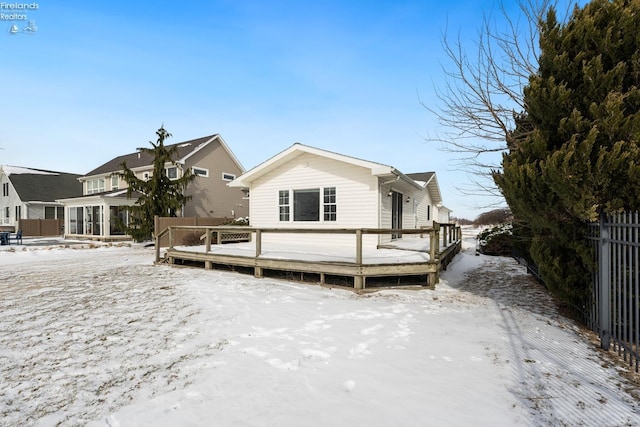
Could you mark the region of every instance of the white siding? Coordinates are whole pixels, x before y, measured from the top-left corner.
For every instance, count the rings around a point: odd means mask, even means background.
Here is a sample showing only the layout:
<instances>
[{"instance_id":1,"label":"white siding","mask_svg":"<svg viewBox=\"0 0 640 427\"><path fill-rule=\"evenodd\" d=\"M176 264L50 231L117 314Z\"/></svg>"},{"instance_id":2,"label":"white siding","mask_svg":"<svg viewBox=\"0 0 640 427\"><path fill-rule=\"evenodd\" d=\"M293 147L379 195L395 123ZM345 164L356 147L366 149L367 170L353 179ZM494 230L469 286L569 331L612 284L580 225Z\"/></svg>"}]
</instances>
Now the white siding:
<instances>
[{"instance_id":1,"label":"white siding","mask_svg":"<svg viewBox=\"0 0 640 427\"><path fill-rule=\"evenodd\" d=\"M300 228L378 228L378 189L377 178L371 175L371 170L335 160L304 153L288 163L269 172L252 183L250 194L250 211L251 225L257 227ZM293 202L291 198L291 220L287 222L279 221L278 195L280 190L321 189L325 187L336 187L337 221L324 222L321 213L319 222L308 221L298 222L293 221ZM356 237L343 235L315 236L312 239L335 245L354 245ZM277 240L298 241L308 241L309 235L280 235ZM365 245L377 245L377 236L365 236Z\"/></svg>"},{"instance_id":2,"label":"white siding","mask_svg":"<svg viewBox=\"0 0 640 427\"><path fill-rule=\"evenodd\" d=\"M402 228L409 229L419 228L425 226L429 226L433 224L434 207L431 205L431 219L427 221L427 206L431 204L431 200L426 188L421 190L411 186L401 183L387 185L381 185L381 201L380 228L391 228L392 222L391 218L392 210L391 204L392 198L388 196L388 192L392 190L402 193L403 202ZM391 235L382 235L380 238L380 244L385 244L391 242ZM410 238L417 237L417 235L407 235L402 238Z\"/></svg>"},{"instance_id":3,"label":"white siding","mask_svg":"<svg viewBox=\"0 0 640 427\"><path fill-rule=\"evenodd\" d=\"M1 196L0 203L0 225L17 227L17 222L19 218L15 218L15 206L21 206L22 217L25 217L25 209L23 204L7 175L3 173L0 177L0 189L4 184L8 183L9 191L9 196ZM9 209L9 216L5 218L7 206Z\"/></svg>"}]
</instances>

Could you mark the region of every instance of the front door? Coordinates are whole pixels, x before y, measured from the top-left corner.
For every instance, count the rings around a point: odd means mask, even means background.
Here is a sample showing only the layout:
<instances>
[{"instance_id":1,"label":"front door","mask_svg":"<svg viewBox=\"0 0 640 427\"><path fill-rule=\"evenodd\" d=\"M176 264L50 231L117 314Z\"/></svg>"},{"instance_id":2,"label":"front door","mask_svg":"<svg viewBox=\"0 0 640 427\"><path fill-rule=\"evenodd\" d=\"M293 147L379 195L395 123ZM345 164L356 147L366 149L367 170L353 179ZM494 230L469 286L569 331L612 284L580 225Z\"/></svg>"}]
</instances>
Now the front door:
<instances>
[{"instance_id":1,"label":"front door","mask_svg":"<svg viewBox=\"0 0 640 427\"><path fill-rule=\"evenodd\" d=\"M396 191L392 191L392 223L391 225L393 229L402 229L402 219L403 211L402 198L402 194ZM392 239L397 239L403 237L398 233L392 233Z\"/></svg>"}]
</instances>

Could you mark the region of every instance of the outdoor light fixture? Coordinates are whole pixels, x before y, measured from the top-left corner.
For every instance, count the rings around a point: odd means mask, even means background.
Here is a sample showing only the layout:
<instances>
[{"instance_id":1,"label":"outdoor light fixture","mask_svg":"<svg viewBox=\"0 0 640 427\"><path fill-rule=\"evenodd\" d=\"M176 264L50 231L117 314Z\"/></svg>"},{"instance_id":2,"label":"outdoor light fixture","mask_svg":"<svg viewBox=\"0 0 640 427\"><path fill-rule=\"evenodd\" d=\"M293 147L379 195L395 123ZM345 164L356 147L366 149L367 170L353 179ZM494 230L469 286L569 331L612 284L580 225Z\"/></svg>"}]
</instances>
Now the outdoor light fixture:
<instances>
[{"instance_id":1,"label":"outdoor light fixture","mask_svg":"<svg viewBox=\"0 0 640 427\"><path fill-rule=\"evenodd\" d=\"M411 199L411 197L409 196L407 196L406 201L406 203L409 203Z\"/></svg>"},{"instance_id":2,"label":"outdoor light fixture","mask_svg":"<svg viewBox=\"0 0 640 427\"><path fill-rule=\"evenodd\" d=\"M393 191L391 190L387 193L387 197L391 197L393 193Z\"/></svg>"}]
</instances>

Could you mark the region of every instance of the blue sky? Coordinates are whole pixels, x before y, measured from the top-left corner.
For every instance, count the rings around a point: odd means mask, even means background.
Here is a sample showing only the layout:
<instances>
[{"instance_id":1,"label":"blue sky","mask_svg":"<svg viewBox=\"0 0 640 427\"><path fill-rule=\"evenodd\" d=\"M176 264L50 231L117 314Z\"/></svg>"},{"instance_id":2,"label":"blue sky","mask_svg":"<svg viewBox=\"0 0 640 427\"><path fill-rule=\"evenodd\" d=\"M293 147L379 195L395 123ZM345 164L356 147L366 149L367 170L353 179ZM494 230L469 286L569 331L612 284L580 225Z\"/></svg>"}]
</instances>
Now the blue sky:
<instances>
[{"instance_id":1,"label":"blue sky","mask_svg":"<svg viewBox=\"0 0 640 427\"><path fill-rule=\"evenodd\" d=\"M404 172L437 171L445 205L454 210L453 216L473 218L486 209L487 200L463 195L456 188L468 180L453 161L459 156L443 151L438 144L424 140L439 130L436 121L420 103L435 103L434 88L442 84L446 60L441 44L444 28L472 44L484 14L496 8L493 1L452 0L448 1L405 0L389 1L170 1L140 2L42 1L37 10L24 12L37 25L37 32L9 34L12 21L0 20L1 78L0 164L85 173L116 156L129 153L155 139L155 131L163 124L173 135L169 144L219 132L247 170L297 142L391 165ZM28 21L16 21L22 29Z\"/></svg>"}]
</instances>

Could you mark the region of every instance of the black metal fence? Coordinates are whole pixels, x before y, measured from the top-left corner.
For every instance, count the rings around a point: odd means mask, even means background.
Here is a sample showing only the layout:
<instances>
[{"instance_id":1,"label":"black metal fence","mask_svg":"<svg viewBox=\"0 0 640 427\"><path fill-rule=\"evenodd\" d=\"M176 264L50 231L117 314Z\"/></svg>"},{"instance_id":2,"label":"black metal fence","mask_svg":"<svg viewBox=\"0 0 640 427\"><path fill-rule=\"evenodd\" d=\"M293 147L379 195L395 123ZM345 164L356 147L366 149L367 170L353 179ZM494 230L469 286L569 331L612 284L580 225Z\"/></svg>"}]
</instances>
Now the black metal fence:
<instances>
[{"instance_id":1,"label":"black metal fence","mask_svg":"<svg viewBox=\"0 0 640 427\"><path fill-rule=\"evenodd\" d=\"M639 367L640 331L640 307L639 303L640 293L640 217L638 212L610 215L601 215L600 220L589 224L588 238L594 250L596 268L593 274L593 285L584 312L585 316L584 321L591 329L599 333L602 349L609 350L611 346L638 372Z\"/></svg>"}]
</instances>

